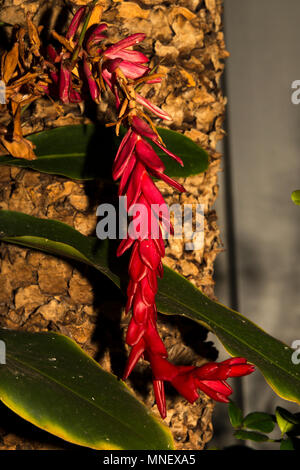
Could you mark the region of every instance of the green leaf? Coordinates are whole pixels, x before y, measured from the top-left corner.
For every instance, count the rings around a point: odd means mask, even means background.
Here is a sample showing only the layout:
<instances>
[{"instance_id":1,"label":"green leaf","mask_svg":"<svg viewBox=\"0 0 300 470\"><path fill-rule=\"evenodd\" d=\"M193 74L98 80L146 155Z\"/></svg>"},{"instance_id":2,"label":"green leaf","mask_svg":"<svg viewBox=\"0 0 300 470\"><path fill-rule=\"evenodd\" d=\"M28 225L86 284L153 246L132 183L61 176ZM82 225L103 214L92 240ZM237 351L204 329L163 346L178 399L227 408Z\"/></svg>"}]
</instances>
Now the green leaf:
<instances>
[{"instance_id":1,"label":"green leaf","mask_svg":"<svg viewBox=\"0 0 300 470\"><path fill-rule=\"evenodd\" d=\"M61 127L34 134L28 137L36 146L37 159L30 161L22 159L17 159L7 155L0 157L0 165L8 165L29 168L45 173L59 175L78 180L90 180L98 178L111 179L112 164L123 134L117 138L113 129L101 126L87 125L74 125ZM183 167L166 155L163 151L153 144L157 153L161 158L166 167L166 174L172 177L185 177L203 172L208 168L208 156L206 152L190 139L179 133L158 127L159 133L169 150L181 157L184 163Z\"/></svg>"},{"instance_id":2,"label":"green leaf","mask_svg":"<svg viewBox=\"0 0 300 470\"><path fill-rule=\"evenodd\" d=\"M291 413L285 409L281 407L277 407L276 410L276 418L277 422L282 434L283 435L293 430L294 427L299 424L299 420Z\"/></svg>"},{"instance_id":3,"label":"green leaf","mask_svg":"<svg viewBox=\"0 0 300 470\"><path fill-rule=\"evenodd\" d=\"M240 356L245 357L259 368L274 391L283 398L300 403L300 367L292 363L291 358L293 350L283 343L269 335L242 315L210 299L183 277L165 266L163 279L159 279L159 291L157 295L157 306L159 312L169 315L182 315L202 324L215 333L219 338L228 352L233 356ZM0 237L4 241L34 248L51 253L73 258L91 265L100 271L120 287L120 279L124 276L127 281L127 266L122 260L114 258L115 248L109 249L108 241L101 241L95 238L84 236L72 228L60 222L51 220L39 219L16 212L0 211Z\"/></svg>"},{"instance_id":4,"label":"green leaf","mask_svg":"<svg viewBox=\"0 0 300 470\"><path fill-rule=\"evenodd\" d=\"M243 418L243 414L241 409L232 401L230 401L230 403L228 405L228 410L230 421L233 427L236 428L240 427L242 424Z\"/></svg>"},{"instance_id":5,"label":"green leaf","mask_svg":"<svg viewBox=\"0 0 300 470\"><path fill-rule=\"evenodd\" d=\"M0 365L0 397L4 404L26 420L43 429L70 442L95 449L123 449L127 450L144 449L173 449L170 431L144 407L131 393L124 383L104 370L92 359L83 352L71 339L56 333L33 333L0 329L0 338L6 345L6 364Z\"/></svg>"},{"instance_id":6,"label":"green leaf","mask_svg":"<svg viewBox=\"0 0 300 470\"><path fill-rule=\"evenodd\" d=\"M280 450L294 450L294 447L293 442L291 438L287 438L287 439L282 440L280 446Z\"/></svg>"},{"instance_id":7,"label":"green leaf","mask_svg":"<svg viewBox=\"0 0 300 470\"><path fill-rule=\"evenodd\" d=\"M293 191L292 195L291 193L291 198L293 202L297 205L300 205L300 190L295 190L297 191Z\"/></svg>"},{"instance_id":8,"label":"green leaf","mask_svg":"<svg viewBox=\"0 0 300 470\"><path fill-rule=\"evenodd\" d=\"M208 166L208 154L198 145L190 139L182 134L168 129L158 128L159 135L161 136L167 148L172 152L182 158L185 167L182 167L177 163L170 159L162 150L155 146L154 145L155 150L162 160L166 167L166 174L173 177L186 177L204 172Z\"/></svg>"},{"instance_id":9,"label":"green leaf","mask_svg":"<svg viewBox=\"0 0 300 470\"><path fill-rule=\"evenodd\" d=\"M245 428L252 429L263 432L269 433L273 431L275 426L274 418L270 414L262 412L254 412L249 414L244 418L243 423L243 427Z\"/></svg>"},{"instance_id":10,"label":"green leaf","mask_svg":"<svg viewBox=\"0 0 300 470\"><path fill-rule=\"evenodd\" d=\"M245 440L249 440L257 442L266 442L269 440L268 436L267 436L263 434L251 431L237 430L239 431L235 431L234 435L236 439Z\"/></svg>"}]
</instances>

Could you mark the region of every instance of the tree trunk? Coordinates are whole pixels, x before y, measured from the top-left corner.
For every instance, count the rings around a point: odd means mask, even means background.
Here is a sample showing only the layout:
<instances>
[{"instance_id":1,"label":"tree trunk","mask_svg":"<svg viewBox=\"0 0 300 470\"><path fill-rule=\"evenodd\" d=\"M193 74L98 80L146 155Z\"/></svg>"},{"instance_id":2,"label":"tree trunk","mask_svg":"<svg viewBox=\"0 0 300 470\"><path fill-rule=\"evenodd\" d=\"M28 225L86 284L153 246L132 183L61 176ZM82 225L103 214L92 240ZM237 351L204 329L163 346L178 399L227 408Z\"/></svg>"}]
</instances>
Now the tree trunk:
<instances>
[{"instance_id":1,"label":"tree trunk","mask_svg":"<svg viewBox=\"0 0 300 470\"><path fill-rule=\"evenodd\" d=\"M213 266L216 255L220 248L219 231L213 206L218 191L217 176L220 164L220 155L216 150L216 144L223 136L222 126L225 103L219 84L223 69L222 59L226 57L221 21L222 0L182 0L167 7L161 0L142 0L134 2L105 0L103 20L109 23L113 41L135 32L145 32L147 36L142 49L166 76L162 85L148 85L147 96L173 117L170 128L183 133L205 148L210 156L210 167L205 173L182 180L187 192L182 195L174 194L164 183L158 183L168 203L203 203L205 208L205 224L204 245L198 251L184 251L184 240L169 240L165 263L186 277L210 297L214 298ZM9 245L1 244L1 257L0 324L5 327L32 331L51 330L67 335L73 339L105 368L118 375L122 373L126 357L124 338L128 319L123 316L124 299L110 283L92 269L45 254ZM63 221L86 235L94 234L96 223L96 207L102 202L114 197L113 190L109 185L98 186L94 183L81 183L17 168L0 167L0 207L40 217ZM168 415L165 421L170 426L178 449L202 449L212 436L212 418L213 403L204 393L194 405L189 404L171 390L167 390ZM175 317L171 319L159 316L159 328L172 360L179 363L197 364L216 359L217 353L211 343L205 342L207 333L202 327ZM71 448L69 444L34 428L1 406L1 414L6 416L6 420L0 419L0 449ZM0 20L12 23L24 21L24 13L29 11L35 14L35 19L51 28L56 24L61 28L69 14L59 1L52 10L50 2L25 1L5 0L1 11ZM25 131L29 133L66 124L88 122L95 114L83 118L77 106L66 106L64 115L58 116L50 102L42 101L35 105L34 115L27 113ZM151 390L151 375L148 364L141 363L130 381L132 388L153 412L158 413ZM110 114L108 103L104 99L96 113L99 120ZM99 149L94 158L104 158L99 141ZM88 2L76 1L69 5L80 5Z\"/></svg>"}]
</instances>

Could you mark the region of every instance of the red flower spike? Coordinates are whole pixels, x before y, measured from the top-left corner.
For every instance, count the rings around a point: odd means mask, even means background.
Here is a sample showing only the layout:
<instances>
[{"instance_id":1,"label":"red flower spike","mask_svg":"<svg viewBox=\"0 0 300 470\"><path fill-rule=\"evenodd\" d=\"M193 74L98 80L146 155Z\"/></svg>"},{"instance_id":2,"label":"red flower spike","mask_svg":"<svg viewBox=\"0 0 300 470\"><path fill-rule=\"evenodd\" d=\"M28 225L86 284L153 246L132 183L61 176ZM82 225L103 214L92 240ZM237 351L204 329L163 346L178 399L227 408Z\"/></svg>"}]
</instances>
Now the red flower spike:
<instances>
[{"instance_id":1,"label":"red flower spike","mask_svg":"<svg viewBox=\"0 0 300 470\"><path fill-rule=\"evenodd\" d=\"M149 69L145 64L149 61L142 53L127 49L145 39L145 34L134 34L109 47L102 53L105 59L102 70L102 77L115 95L117 111L123 106L125 111L120 116L122 122L127 122L128 131L122 141L113 165L113 180L121 179L118 194L127 196L127 210L132 218L128 237L121 242L117 251L117 256L121 256L127 249L132 248L128 270L130 279L127 290L127 298L126 313L132 309L132 315L127 332L126 341L131 348L124 374L124 380L128 377L141 357L150 362L153 375L153 384L156 402L162 417L166 417L166 405L164 387L164 381L169 381L192 404L199 396L198 389L218 401L228 402L228 398L232 391L226 382L227 378L250 374L255 369L243 358L234 358L218 363L208 363L201 367L187 366L176 366L167 361L167 351L158 333L156 325L157 313L155 298L158 286L157 277L163 277L162 258L166 252L161 228L172 233L168 208L160 192L152 180L151 176L162 180L180 192L184 192L184 187L164 173L165 167L156 152L144 138L149 139L169 156L183 166L182 160L166 148L161 142L157 133L142 119L137 114L136 103L163 119L170 120L170 116L158 107L140 95L134 93L134 84L130 81L146 76L144 82L149 83L161 82L161 78L148 78ZM92 32L87 41L88 46L101 41L104 28L102 26ZM141 204L135 212L134 204ZM131 90L134 103L130 102ZM122 101L125 93L127 102Z\"/></svg>"}]
</instances>

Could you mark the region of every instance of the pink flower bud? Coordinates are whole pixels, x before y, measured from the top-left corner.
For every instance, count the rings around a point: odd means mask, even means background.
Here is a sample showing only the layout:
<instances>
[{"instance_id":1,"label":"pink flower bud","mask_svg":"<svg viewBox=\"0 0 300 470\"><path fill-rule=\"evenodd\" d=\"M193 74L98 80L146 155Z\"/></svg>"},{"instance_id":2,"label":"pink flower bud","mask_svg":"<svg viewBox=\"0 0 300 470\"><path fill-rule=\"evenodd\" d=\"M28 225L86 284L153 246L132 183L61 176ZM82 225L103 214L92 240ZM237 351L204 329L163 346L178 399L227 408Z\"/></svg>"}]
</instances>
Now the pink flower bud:
<instances>
[{"instance_id":1,"label":"pink flower bud","mask_svg":"<svg viewBox=\"0 0 300 470\"><path fill-rule=\"evenodd\" d=\"M86 59L84 59L83 66L83 70L88 83L90 94L92 99L97 103L99 103L100 95L100 91L98 86L94 78L92 73L90 64L88 63Z\"/></svg>"},{"instance_id":2,"label":"pink flower bud","mask_svg":"<svg viewBox=\"0 0 300 470\"><path fill-rule=\"evenodd\" d=\"M145 34L141 33L137 33L132 35L131 35L119 41L106 49L105 54L106 57L110 58L111 53L114 57L111 58L119 57L121 57L116 55L116 53L121 51L126 48L137 44L144 40L146 36Z\"/></svg>"},{"instance_id":3,"label":"pink flower bud","mask_svg":"<svg viewBox=\"0 0 300 470\"><path fill-rule=\"evenodd\" d=\"M145 98L138 94L136 94L136 98L138 103L139 103L156 115L160 118L166 120L171 121L172 119L169 114L162 110L162 109L155 105Z\"/></svg>"},{"instance_id":4,"label":"pink flower bud","mask_svg":"<svg viewBox=\"0 0 300 470\"><path fill-rule=\"evenodd\" d=\"M102 33L108 28L107 24L103 23L102 24L94 26L90 28L89 29L86 35L85 41L87 50L88 50L93 46L97 44L107 37Z\"/></svg>"},{"instance_id":5,"label":"pink flower bud","mask_svg":"<svg viewBox=\"0 0 300 470\"><path fill-rule=\"evenodd\" d=\"M68 40L73 39L78 29L82 19L85 13L86 7L82 7L78 9L73 18L66 34L66 37Z\"/></svg>"}]
</instances>

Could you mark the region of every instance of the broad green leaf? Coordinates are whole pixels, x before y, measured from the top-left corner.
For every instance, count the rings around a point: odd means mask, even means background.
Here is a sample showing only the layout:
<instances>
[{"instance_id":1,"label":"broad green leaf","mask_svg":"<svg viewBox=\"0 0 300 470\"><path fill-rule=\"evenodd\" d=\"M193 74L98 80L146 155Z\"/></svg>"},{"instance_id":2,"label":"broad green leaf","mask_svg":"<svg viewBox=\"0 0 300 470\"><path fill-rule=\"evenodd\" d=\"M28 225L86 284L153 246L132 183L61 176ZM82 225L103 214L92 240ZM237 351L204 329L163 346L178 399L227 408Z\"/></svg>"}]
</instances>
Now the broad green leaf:
<instances>
[{"instance_id":1,"label":"broad green leaf","mask_svg":"<svg viewBox=\"0 0 300 470\"><path fill-rule=\"evenodd\" d=\"M228 352L233 356L241 356L246 358L260 369L267 381L277 394L283 398L300 403L300 366L292 363L291 358L294 351L282 342L272 337L242 315L210 299L183 277L165 266L163 279L159 280L159 291L157 295L157 304L159 312L169 315L182 315L202 324L215 333L219 338ZM51 253L73 258L90 264L107 276L120 288L120 278L127 277L127 268L125 263L113 257L114 250L110 249L108 241L101 241L95 238L82 236L79 232L64 224L56 221L39 219L16 212L0 211L0 237L4 241L31 247Z\"/></svg>"},{"instance_id":2,"label":"broad green leaf","mask_svg":"<svg viewBox=\"0 0 300 470\"><path fill-rule=\"evenodd\" d=\"M266 442L269 440L268 436L267 436L263 434L251 431L237 430L239 431L235 431L234 435L236 439L245 440L249 440L257 442Z\"/></svg>"},{"instance_id":3,"label":"broad green leaf","mask_svg":"<svg viewBox=\"0 0 300 470\"><path fill-rule=\"evenodd\" d=\"M243 427L246 428L267 433L269 433L273 431L275 426L274 418L270 415L268 413L260 412L254 412L249 414L244 418L243 423Z\"/></svg>"},{"instance_id":4,"label":"broad green leaf","mask_svg":"<svg viewBox=\"0 0 300 470\"><path fill-rule=\"evenodd\" d=\"M0 157L0 165L9 165L29 168L46 173L59 175L78 180L91 180L96 178L111 179L112 164L122 137L117 137L112 129L101 126L87 125L74 125L61 127L34 134L28 137L36 146L37 159L30 161L22 159L17 159L7 155ZM153 144L157 153L161 158L166 167L166 174L172 177L185 177L203 172L208 168L208 156L206 152L190 139L176 132L158 127L159 133L169 150L181 157L184 163L183 168Z\"/></svg>"},{"instance_id":5,"label":"broad green leaf","mask_svg":"<svg viewBox=\"0 0 300 470\"><path fill-rule=\"evenodd\" d=\"M276 419L279 427L281 431L282 435L291 431L292 431L295 426L299 424L299 420L295 418L295 416L291 413L285 409L281 407L277 407L276 410Z\"/></svg>"},{"instance_id":6,"label":"broad green leaf","mask_svg":"<svg viewBox=\"0 0 300 470\"><path fill-rule=\"evenodd\" d=\"M295 190L297 191L293 191L292 195L291 193L291 198L293 202L297 205L300 205L300 190Z\"/></svg>"},{"instance_id":7,"label":"broad green leaf","mask_svg":"<svg viewBox=\"0 0 300 470\"><path fill-rule=\"evenodd\" d=\"M232 401L230 401L230 403L228 405L228 410L229 418L231 423L234 428L237 428L241 426L243 421L243 414L241 409Z\"/></svg>"},{"instance_id":8,"label":"broad green leaf","mask_svg":"<svg viewBox=\"0 0 300 470\"><path fill-rule=\"evenodd\" d=\"M95 449L123 449L127 450L144 449L173 449L171 436L168 429L145 408L131 393L124 383L104 370L92 359L83 352L71 339L56 333L33 333L0 329L0 340L5 342L6 350L6 364L0 365L0 398L6 406L31 423L61 438L73 443Z\"/></svg>"},{"instance_id":9,"label":"broad green leaf","mask_svg":"<svg viewBox=\"0 0 300 470\"><path fill-rule=\"evenodd\" d=\"M293 442L291 438L287 438L287 439L282 440L280 446L280 450L294 450L294 447Z\"/></svg>"}]
</instances>

